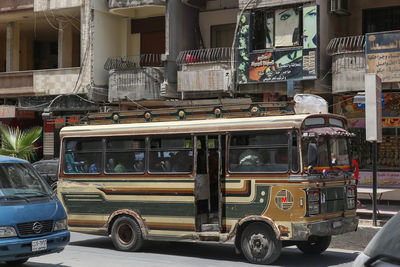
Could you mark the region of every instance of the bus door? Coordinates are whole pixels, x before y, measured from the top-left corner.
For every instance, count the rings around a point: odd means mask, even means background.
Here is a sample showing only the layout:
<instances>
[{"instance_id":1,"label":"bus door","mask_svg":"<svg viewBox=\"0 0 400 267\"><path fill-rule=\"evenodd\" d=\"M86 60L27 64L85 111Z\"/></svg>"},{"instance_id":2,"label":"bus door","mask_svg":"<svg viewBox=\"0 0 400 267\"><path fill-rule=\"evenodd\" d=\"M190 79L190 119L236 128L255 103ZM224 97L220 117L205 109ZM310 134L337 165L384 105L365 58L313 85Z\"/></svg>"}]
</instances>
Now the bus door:
<instances>
[{"instance_id":1,"label":"bus door","mask_svg":"<svg viewBox=\"0 0 400 267\"><path fill-rule=\"evenodd\" d=\"M221 232L222 208L222 199L221 182L224 168L225 146L225 135L211 135L207 136L195 136L196 172L195 202L196 204L196 231L201 232Z\"/></svg>"}]
</instances>

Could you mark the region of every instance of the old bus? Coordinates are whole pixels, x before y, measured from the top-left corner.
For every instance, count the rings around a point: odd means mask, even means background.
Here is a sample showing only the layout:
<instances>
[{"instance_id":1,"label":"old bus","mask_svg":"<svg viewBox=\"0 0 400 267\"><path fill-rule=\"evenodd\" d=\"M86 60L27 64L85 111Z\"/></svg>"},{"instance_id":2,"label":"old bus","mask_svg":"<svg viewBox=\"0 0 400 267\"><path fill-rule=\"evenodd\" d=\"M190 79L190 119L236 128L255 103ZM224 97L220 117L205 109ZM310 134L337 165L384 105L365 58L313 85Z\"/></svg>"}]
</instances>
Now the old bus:
<instances>
[{"instance_id":1,"label":"old bus","mask_svg":"<svg viewBox=\"0 0 400 267\"><path fill-rule=\"evenodd\" d=\"M58 189L59 198L67 209L70 231L110 236L117 249L124 251L138 251L145 240L216 241L222 242L233 240L237 251L243 253L249 262L269 264L279 257L282 246L295 245L305 253L321 253L328 248L332 236L356 230L358 225L356 213L356 184L351 171L351 156L349 145L351 134L347 131L345 118L330 114L314 114L237 118L102 125L91 125L66 127L61 130L61 159Z\"/></svg>"}]
</instances>

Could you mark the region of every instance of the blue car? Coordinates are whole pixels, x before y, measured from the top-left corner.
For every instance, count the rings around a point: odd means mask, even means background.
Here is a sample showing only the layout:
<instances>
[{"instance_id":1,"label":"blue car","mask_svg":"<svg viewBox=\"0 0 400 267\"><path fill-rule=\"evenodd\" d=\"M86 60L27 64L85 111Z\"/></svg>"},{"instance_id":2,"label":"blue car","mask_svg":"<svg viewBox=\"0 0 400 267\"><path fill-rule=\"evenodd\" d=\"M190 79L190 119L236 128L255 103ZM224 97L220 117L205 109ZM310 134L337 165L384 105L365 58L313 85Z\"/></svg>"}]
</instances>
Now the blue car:
<instances>
[{"instance_id":1,"label":"blue car","mask_svg":"<svg viewBox=\"0 0 400 267\"><path fill-rule=\"evenodd\" d=\"M36 171L28 161L4 156L0 156L0 262L5 262L9 264L21 264L27 261L30 257L39 256L51 253L61 252L69 242L70 238L70 234L67 228L67 216L63 207L59 200L52 192L47 184Z\"/></svg>"}]
</instances>

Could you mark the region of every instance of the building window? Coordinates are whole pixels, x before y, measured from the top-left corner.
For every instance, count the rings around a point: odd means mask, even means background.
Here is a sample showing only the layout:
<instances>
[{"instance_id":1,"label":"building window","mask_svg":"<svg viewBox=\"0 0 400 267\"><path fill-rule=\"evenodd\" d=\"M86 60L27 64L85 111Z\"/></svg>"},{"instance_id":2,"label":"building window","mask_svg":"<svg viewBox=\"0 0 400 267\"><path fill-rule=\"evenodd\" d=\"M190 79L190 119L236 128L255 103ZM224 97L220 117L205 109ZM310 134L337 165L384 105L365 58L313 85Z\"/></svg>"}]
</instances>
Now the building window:
<instances>
[{"instance_id":1,"label":"building window","mask_svg":"<svg viewBox=\"0 0 400 267\"><path fill-rule=\"evenodd\" d=\"M232 47L232 46L234 35L236 25L234 24L226 24L222 25L217 25L211 26L211 44L212 48L214 48Z\"/></svg>"},{"instance_id":2,"label":"building window","mask_svg":"<svg viewBox=\"0 0 400 267\"><path fill-rule=\"evenodd\" d=\"M363 34L374 32L380 32L387 31L400 30L400 6L396 6L394 7L387 7L383 8L367 9L363 10Z\"/></svg>"}]
</instances>

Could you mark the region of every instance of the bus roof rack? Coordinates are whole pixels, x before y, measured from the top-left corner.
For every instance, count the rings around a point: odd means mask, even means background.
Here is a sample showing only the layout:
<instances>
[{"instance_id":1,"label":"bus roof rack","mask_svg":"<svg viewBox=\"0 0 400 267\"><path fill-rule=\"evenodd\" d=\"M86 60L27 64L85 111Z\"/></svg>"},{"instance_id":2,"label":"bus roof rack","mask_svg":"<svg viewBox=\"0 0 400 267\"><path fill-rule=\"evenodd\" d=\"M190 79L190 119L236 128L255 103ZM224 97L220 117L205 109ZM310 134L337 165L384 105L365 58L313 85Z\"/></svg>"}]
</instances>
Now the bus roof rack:
<instances>
[{"instance_id":1,"label":"bus roof rack","mask_svg":"<svg viewBox=\"0 0 400 267\"><path fill-rule=\"evenodd\" d=\"M151 109L128 111L120 111L100 113L89 113L87 117L80 122L82 123L92 125L112 124L121 123L135 123L168 121L191 120L211 119L220 118L229 118L252 117L270 116L295 114L294 107L296 102L292 101L286 102L276 102L229 105L179 107L169 108Z\"/></svg>"}]
</instances>

